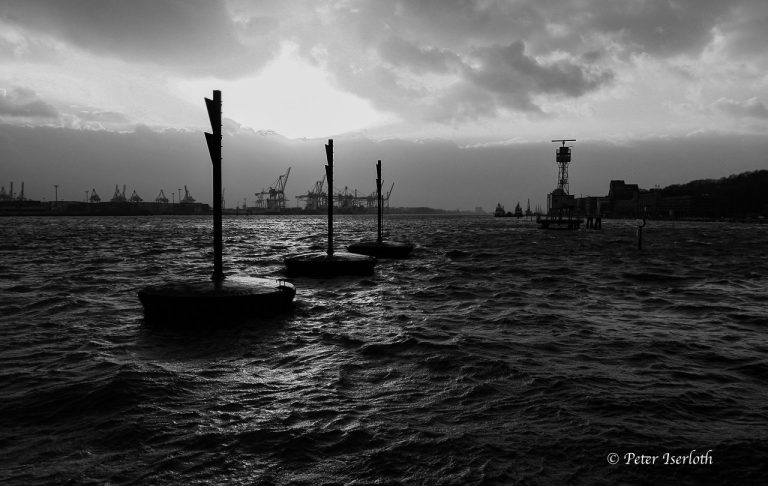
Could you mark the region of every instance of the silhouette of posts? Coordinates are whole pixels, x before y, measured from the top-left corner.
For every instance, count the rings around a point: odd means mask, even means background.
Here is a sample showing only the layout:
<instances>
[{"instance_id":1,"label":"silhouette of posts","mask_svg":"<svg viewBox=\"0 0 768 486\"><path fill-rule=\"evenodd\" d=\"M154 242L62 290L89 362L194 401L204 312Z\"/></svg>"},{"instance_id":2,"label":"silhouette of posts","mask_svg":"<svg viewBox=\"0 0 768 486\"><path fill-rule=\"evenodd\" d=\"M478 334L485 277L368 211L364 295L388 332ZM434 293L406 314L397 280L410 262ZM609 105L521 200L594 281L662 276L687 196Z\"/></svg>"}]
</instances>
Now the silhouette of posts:
<instances>
[{"instance_id":1,"label":"silhouette of posts","mask_svg":"<svg viewBox=\"0 0 768 486\"><path fill-rule=\"evenodd\" d=\"M287 274L292 276L305 275L319 277L332 277L342 275L369 275L373 273L376 259L369 256L358 255L344 251L334 252L333 243L333 140L329 139L325 147L327 162L325 167L328 186L328 247L326 252L308 252L292 255L285 258L286 270Z\"/></svg>"},{"instance_id":2,"label":"silhouette of posts","mask_svg":"<svg viewBox=\"0 0 768 486\"><path fill-rule=\"evenodd\" d=\"M325 149L328 163L325 167L326 175L328 183L328 244L327 255L332 256L334 252L333 247L333 166L333 140L329 139L327 144L325 145Z\"/></svg>"},{"instance_id":3,"label":"silhouette of posts","mask_svg":"<svg viewBox=\"0 0 768 486\"><path fill-rule=\"evenodd\" d=\"M165 325L186 327L193 324L218 325L223 322L263 316L284 310L291 305L295 294L295 287L286 281L262 278L233 276L225 280L222 265L222 221L223 193L221 184L222 168L221 91L214 90L212 99L204 98L212 127L212 133L204 133L213 167L214 247L214 271L210 280L175 283L171 282L147 287L139 291L138 296L143 306L146 321Z\"/></svg>"},{"instance_id":4,"label":"silhouette of posts","mask_svg":"<svg viewBox=\"0 0 768 486\"><path fill-rule=\"evenodd\" d=\"M377 239L378 243L382 243L382 224L383 204L382 195L381 164L381 160L378 160L376 165L377 173L377 187L378 209L378 230Z\"/></svg>"},{"instance_id":5,"label":"silhouette of posts","mask_svg":"<svg viewBox=\"0 0 768 486\"><path fill-rule=\"evenodd\" d=\"M221 90L213 90L213 99L205 98L206 105L213 133L204 132L213 166L213 211L214 223L213 227L214 239L214 271L211 278L215 282L220 282L224 279L222 259L223 244L222 239L222 156L221 152L222 138L221 112L222 106Z\"/></svg>"},{"instance_id":6,"label":"silhouette of posts","mask_svg":"<svg viewBox=\"0 0 768 486\"><path fill-rule=\"evenodd\" d=\"M641 223L638 220L637 237L637 247L638 251L642 251L642 242L643 228L646 224L646 220L644 216Z\"/></svg>"},{"instance_id":7,"label":"silhouette of posts","mask_svg":"<svg viewBox=\"0 0 768 486\"><path fill-rule=\"evenodd\" d=\"M348 245L348 250L353 253L375 257L386 258L407 258L413 248L412 244L407 242L383 241L383 206L384 196L382 193L381 160L378 160L376 165L377 175L376 184L378 213L377 238L375 241L362 241Z\"/></svg>"}]
</instances>

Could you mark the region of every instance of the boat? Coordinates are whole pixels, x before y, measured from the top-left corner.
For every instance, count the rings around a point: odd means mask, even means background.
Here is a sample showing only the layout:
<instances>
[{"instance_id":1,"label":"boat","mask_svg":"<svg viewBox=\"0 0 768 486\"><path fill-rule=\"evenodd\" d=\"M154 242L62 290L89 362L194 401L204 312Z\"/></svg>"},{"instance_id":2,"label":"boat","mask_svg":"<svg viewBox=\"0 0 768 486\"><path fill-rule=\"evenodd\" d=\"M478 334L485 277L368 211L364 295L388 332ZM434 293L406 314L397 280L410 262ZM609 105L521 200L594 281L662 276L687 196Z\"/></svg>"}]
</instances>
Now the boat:
<instances>
[{"instance_id":1,"label":"boat","mask_svg":"<svg viewBox=\"0 0 768 486\"><path fill-rule=\"evenodd\" d=\"M376 163L377 175L377 188L378 226L377 239L372 241L363 241L351 244L347 248L350 253L360 254L380 258L397 259L408 258L415 245L408 242L384 241L382 237L382 223L383 215L382 198L381 159Z\"/></svg>"}]
</instances>

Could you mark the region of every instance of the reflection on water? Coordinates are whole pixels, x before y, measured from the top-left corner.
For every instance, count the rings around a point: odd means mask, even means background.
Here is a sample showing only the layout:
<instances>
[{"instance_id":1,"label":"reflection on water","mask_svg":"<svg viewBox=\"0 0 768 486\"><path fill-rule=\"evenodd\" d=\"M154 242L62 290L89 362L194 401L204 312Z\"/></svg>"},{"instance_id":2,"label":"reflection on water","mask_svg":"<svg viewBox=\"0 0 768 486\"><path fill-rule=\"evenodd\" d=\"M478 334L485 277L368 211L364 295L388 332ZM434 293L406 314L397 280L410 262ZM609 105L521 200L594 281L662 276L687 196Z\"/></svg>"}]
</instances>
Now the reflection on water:
<instances>
[{"instance_id":1,"label":"reflection on water","mask_svg":"<svg viewBox=\"0 0 768 486\"><path fill-rule=\"evenodd\" d=\"M382 482L472 484L603 484L682 481L756 483L766 472L768 406L765 401L768 298L768 265L764 257L766 225L648 222L642 252L637 252L633 224L606 220L603 231L547 232L509 218L393 216L387 219L385 237L417 243L411 260L380 261L372 277L325 280L297 278L296 307L287 315L232 327L172 332L144 326L136 291L141 287L170 280L210 278L212 267L210 220L202 217L5 218L0 246L0 405L2 480L19 483L102 482L178 483L182 482L307 483ZM282 277L284 255L326 248L326 221L321 217L245 217L224 219L225 271L230 274ZM713 451L715 467L644 468L607 464L608 453L687 454L692 449ZM375 216L338 216L335 222L337 248L375 232Z\"/></svg>"}]
</instances>

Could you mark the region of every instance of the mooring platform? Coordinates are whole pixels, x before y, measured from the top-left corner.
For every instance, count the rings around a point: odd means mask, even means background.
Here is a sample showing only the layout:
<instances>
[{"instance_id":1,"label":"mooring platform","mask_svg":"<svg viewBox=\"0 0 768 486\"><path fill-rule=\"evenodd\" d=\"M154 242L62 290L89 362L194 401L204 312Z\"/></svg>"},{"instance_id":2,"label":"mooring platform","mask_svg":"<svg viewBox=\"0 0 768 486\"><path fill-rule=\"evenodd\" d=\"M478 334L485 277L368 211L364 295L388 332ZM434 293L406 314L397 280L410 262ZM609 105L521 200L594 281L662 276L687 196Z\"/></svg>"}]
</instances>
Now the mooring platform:
<instances>
[{"instance_id":1,"label":"mooring platform","mask_svg":"<svg viewBox=\"0 0 768 486\"><path fill-rule=\"evenodd\" d=\"M145 319L148 322L176 327L188 324L215 323L274 315L289 308L292 304L296 291L293 285L283 280L263 278L232 276L220 281L198 281L171 283L147 287L138 292L139 299L144 307Z\"/></svg>"},{"instance_id":2,"label":"mooring platform","mask_svg":"<svg viewBox=\"0 0 768 486\"><path fill-rule=\"evenodd\" d=\"M373 274L376 261L374 257L344 252L334 252L331 256L324 252L309 252L285 257L286 275L293 276L330 277L342 275L369 275Z\"/></svg>"},{"instance_id":3,"label":"mooring platform","mask_svg":"<svg viewBox=\"0 0 768 486\"><path fill-rule=\"evenodd\" d=\"M347 247L348 251L352 253L371 256L379 258L400 259L408 258L414 247L412 243L388 241L363 241L352 244Z\"/></svg>"}]
</instances>

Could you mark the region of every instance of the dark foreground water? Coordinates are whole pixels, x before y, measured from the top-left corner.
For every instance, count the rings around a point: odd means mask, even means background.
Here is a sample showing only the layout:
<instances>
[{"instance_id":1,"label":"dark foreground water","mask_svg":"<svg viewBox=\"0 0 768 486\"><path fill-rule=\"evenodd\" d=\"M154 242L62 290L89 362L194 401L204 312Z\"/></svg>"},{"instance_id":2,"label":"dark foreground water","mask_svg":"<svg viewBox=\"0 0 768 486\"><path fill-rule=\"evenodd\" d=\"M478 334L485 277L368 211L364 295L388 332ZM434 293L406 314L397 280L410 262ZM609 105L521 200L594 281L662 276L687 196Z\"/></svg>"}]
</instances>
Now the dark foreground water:
<instances>
[{"instance_id":1,"label":"dark foreground water","mask_svg":"<svg viewBox=\"0 0 768 486\"><path fill-rule=\"evenodd\" d=\"M380 262L373 277L329 280L294 279L298 290L295 310L284 317L230 327L171 332L145 326L136 293L144 285L211 275L210 219L192 217L4 218L0 227L0 484L84 483L401 484L767 484L768 459L768 225L649 222L643 252L636 251L634 227L628 222L605 221L603 231L545 232L513 219L484 217L391 217L388 232L418 244L412 260ZM283 256L294 251L325 247L323 217L249 217L225 219L225 267L230 274L281 276ZM374 234L373 217L337 217L339 247L357 237Z\"/></svg>"}]
</instances>

